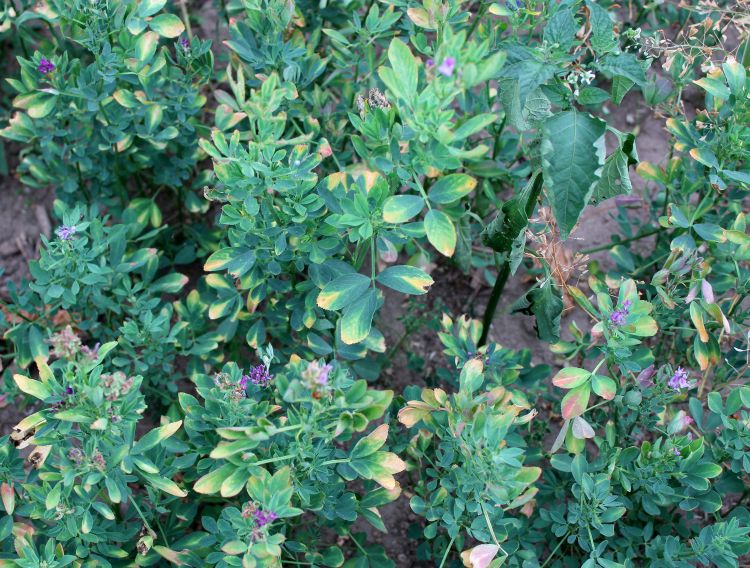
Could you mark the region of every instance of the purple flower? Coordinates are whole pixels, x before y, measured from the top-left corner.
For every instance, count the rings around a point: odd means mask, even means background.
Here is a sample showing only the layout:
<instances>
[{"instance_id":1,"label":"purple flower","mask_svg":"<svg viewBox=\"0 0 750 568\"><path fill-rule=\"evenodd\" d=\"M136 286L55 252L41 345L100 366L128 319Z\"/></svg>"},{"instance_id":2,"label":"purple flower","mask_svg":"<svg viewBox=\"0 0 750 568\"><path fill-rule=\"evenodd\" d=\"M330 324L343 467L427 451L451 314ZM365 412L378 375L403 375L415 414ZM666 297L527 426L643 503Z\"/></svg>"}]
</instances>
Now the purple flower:
<instances>
[{"instance_id":1,"label":"purple flower","mask_svg":"<svg viewBox=\"0 0 750 568\"><path fill-rule=\"evenodd\" d=\"M44 57L42 57L38 66L38 71L44 75L46 75L54 71L56 67L54 63Z\"/></svg>"},{"instance_id":2,"label":"purple flower","mask_svg":"<svg viewBox=\"0 0 750 568\"><path fill-rule=\"evenodd\" d=\"M684 389L690 388L690 384L688 381L688 372L681 367L678 367L674 374L668 381L668 386L673 389L678 391L681 389L686 388Z\"/></svg>"},{"instance_id":3,"label":"purple flower","mask_svg":"<svg viewBox=\"0 0 750 568\"><path fill-rule=\"evenodd\" d=\"M673 447L673 451L674 455L679 456L681 456L681 452L680 451L677 447Z\"/></svg>"},{"instance_id":4,"label":"purple flower","mask_svg":"<svg viewBox=\"0 0 750 568\"><path fill-rule=\"evenodd\" d=\"M250 379L250 375L243 375L240 380L239 383L240 388L245 389L247 388L247 385Z\"/></svg>"},{"instance_id":5,"label":"purple flower","mask_svg":"<svg viewBox=\"0 0 750 568\"><path fill-rule=\"evenodd\" d=\"M61 240L66 241L70 240L76 232L77 230L75 226L71 226L61 225L56 231L56 233Z\"/></svg>"},{"instance_id":6,"label":"purple flower","mask_svg":"<svg viewBox=\"0 0 750 568\"><path fill-rule=\"evenodd\" d=\"M277 519L278 515L272 511L267 512L257 509L253 514L256 525L259 528L261 528Z\"/></svg>"},{"instance_id":7,"label":"purple flower","mask_svg":"<svg viewBox=\"0 0 750 568\"><path fill-rule=\"evenodd\" d=\"M631 300L625 300L622 305L622 308L614 311L610 316L610 321L616 328L624 324L626 319L629 314L629 308L631 304Z\"/></svg>"},{"instance_id":8,"label":"purple flower","mask_svg":"<svg viewBox=\"0 0 750 568\"><path fill-rule=\"evenodd\" d=\"M435 64L434 59L430 58L426 60L426 65L429 69L430 68L434 67Z\"/></svg>"},{"instance_id":9,"label":"purple flower","mask_svg":"<svg viewBox=\"0 0 750 568\"><path fill-rule=\"evenodd\" d=\"M74 391L72 387L68 386L65 390L65 394L66 396L70 396L73 395Z\"/></svg>"},{"instance_id":10,"label":"purple flower","mask_svg":"<svg viewBox=\"0 0 750 568\"><path fill-rule=\"evenodd\" d=\"M694 423L693 418L685 414L679 418L678 423L679 431L683 431L687 429L690 425Z\"/></svg>"},{"instance_id":11,"label":"purple flower","mask_svg":"<svg viewBox=\"0 0 750 568\"><path fill-rule=\"evenodd\" d=\"M179 41L180 46L187 51L190 47L190 43L187 37L181 37Z\"/></svg>"},{"instance_id":12,"label":"purple flower","mask_svg":"<svg viewBox=\"0 0 750 568\"><path fill-rule=\"evenodd\" d=\"M99 350L102 344L98 342L92 347L86 346L82 346L81 351L84 355L92 361L97 361L98 357Z\"/></svg>"},{"instance_id":13,"label":"purple flower","mask_svg":"<svg viewBox=\"0 0 750 568\"><path fill-rule=\"evenodd\" d=\"M451 57L446 57L443 61L438 68L438 72L447 77L452 77L456 66L456 62L455 58Z\"/></svg>"},{"instance_id":14,"label":"purple flower","mask_svg":"<svg viewBox=\"0 0 750 568\"><path fill-rule=\"evenodd\" d=\"M329 377L330 372L333 368L331 364L326 364L321 368L318 376L316 380L319 385L327 385Z\"/></svg>"},{"instance_id":15,"label":"purple flower","mask_svg":"<svg viewBox=\"0 0 750 568\"><path fill-rule=\"evenodd\" d=\"M270 383L272 379L272 375L269 374L268 371L264 365L257 365L251 369L250 374L246 377L255 385L265 387ZM244 375L242 380L245 379ZM245 386L247 383L245 381Z\"/></svg>"}]
</instances>

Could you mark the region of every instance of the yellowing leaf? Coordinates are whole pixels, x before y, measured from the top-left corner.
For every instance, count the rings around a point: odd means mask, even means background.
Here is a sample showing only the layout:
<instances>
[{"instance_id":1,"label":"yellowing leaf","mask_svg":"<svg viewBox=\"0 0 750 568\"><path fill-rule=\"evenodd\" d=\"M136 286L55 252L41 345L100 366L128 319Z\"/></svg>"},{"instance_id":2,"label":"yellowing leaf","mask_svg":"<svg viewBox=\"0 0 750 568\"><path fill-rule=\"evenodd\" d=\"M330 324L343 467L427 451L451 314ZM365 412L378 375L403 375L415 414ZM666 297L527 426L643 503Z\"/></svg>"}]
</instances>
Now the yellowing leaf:
<instances>
[{"instance_id":1,"label":"yellowing leaf","mask_svg":"<svg viewBox=\"0 0 750 568\"><path fill-rule=\"evenodd\" d=\"M424 224L427 237L429 241L435 248L440 253L448 257L453 256L456 247L457 237L456 231L452 221L446 214L441 211L431 209L425 217Z\"/></svg>"},{"instance_id":2,"label":"yellowing leaf","mask_svg":"<svg viewBox=\"0 0 750 568\"><path fill-rule=\"evenodd\" d=\"M51 394L51 390L44 383L29 378L19 374L14 375L14 380L21 391L34 397L41 400L48 398Z\"/></svg>"}]
</instances>

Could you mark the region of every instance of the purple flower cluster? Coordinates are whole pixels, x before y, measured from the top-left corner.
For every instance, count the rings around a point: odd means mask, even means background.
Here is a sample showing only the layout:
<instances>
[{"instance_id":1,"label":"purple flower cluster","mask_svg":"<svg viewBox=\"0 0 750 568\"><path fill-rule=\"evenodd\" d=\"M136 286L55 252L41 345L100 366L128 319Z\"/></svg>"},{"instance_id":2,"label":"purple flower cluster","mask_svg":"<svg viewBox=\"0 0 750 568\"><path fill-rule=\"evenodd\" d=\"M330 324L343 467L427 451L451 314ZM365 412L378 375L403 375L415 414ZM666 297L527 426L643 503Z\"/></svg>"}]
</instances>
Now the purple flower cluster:
<instances>
[{"instance_id":1,"label":"purple flower cluster","mask_svg":"<svg viewBox=\"0 0 750 568\"><path fill-rule=\"evenodd\" d=\"M253 513L255 523L258 528L261 528L269 524L278 518L278 516L275 512L271 511L266 512L259 509Z\"/></svg>"},{"instance_id":2,"label":"purple flower cluster","mask_svg":"<svg viewBox=\"0 0 750 568\"><path fill-rule=\"evenodd\" d=\"M623 325L625 321L629 314L629 308L631 305L631 300L625 300L622 305L622 308L615 310L610 316L610 322L613 326L618 327Z\"/></svg>"},{"instance_id":3,"label":"purple flower cluster","mask_svg":"<svg viewBox=\"0 0 750 568\"><path fill-rule=\"evenodd\" d=\"M180 46L187 51L190 47L190 43L187 37L181 37L179 41Z\"/></svg>"},{"instance_id":4,"label":"purple flower cluster","mask_svg":"<svg viewBox=\"0 0 750 568\"><path fill-rule=\"evenodd\" d=\"M258 365L252 368L249 375L243 375L239 384L243 389L247 388L248 382L250 382L255 385L263 387L267 386L273 378L264 365Z\"/></svg>"},{"instance_id":5,"label":"purple flower cluster","mask_svg":"<svg viewBox=\"0 0 750 568\"><path fill-rule=\"evenodd\" d=\"M61 240L66 241L70 240L75 234L77 230L75 226L71 226L61 225L56 231L56 233Z\"/></svg>"},{"instance_id":6,"label":"purple flower cluster","mask_svg":"<svg viewBox=\"0 0 750 568\"><path fill-rule=\"evenodd\" d=\"M54 71L56 67L54 63L44 57L42 57L38 66L38 71L44 75L46 75Z\"/></svg>"},{"instance_id":7,"label":"purple flower cluster","mask_svg":"<svg viewBox=\"0 0 750 568\"><path fill-rule=\"evenodd\" d=\"M688 372L681 367L678 367L674 374L668 381L668 386L673 389L678 391L682 389L687 389L691 386L688 380Z\"/></svg>"}]
</instances>

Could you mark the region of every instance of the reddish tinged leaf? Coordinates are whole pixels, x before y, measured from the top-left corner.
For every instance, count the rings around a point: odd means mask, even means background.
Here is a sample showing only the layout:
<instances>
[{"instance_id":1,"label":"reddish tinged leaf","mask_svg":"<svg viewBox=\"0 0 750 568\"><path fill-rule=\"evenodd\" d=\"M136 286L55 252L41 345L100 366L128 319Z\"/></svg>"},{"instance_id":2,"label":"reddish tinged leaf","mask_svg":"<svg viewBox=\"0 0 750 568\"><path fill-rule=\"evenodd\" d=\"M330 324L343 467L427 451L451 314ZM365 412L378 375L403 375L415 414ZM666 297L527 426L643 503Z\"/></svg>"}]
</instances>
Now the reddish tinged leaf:
<instances>
[{"instance_id":1,"label":"reddish tinged leaf","mask_svg":"<svg viewBox=\"0 0 750 568\"><path fill-rule=\"evenodd\" d=\"M572 367L570 368L565 368L558 372L552 381L555 386L566 389L572 389L586 383L591 375L589 371L579 368Z\"/></svg>"},{"instance_id":2,"label":"reddish tinged leaf","mask_svg":"<svg viewBox=\"0 0 750 568\"><path fill-rule=\"evenodd\" d=\"M569 420L581 415L586 410L588 403L591 389L589 384L586 383L571 390L562 400L562 415L564 419Z\"/></svg>"},{"instance_id":3,"label":"reddish tinged leaf","mask_svg":"<svg viewBox=\"0 0 750 568\"><path fill-rule=\"evenodd\" d=\"M616 393L617 387L615 381L608 377L600 375L594 375L592 379L592 387L594 392L599 396L607 400L613 400Z\"/></svg>"}]
</instances>

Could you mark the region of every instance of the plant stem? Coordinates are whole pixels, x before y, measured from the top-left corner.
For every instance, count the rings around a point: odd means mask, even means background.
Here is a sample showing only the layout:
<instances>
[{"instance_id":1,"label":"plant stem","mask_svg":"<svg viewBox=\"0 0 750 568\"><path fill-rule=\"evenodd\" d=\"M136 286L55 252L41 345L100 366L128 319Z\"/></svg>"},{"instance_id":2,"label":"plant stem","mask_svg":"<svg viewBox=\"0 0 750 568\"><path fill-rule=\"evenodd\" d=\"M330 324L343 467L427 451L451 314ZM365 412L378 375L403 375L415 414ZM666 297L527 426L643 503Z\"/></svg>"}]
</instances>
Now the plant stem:
<instances>
[{"instance_id":1,"label":"plant stem","mask_svg":"<svg viewBox=\"0 0 750 568\"><path fill-rule=\"evenodd\" d=\"M184 22L186 28L186 32L189 39L192 40L193 35L191 27L188 9L187 4L187 0L180 0L180 6L181 12Z\"/></svg>"},{"instance_id":2,"label":"plant stem","mask_svg":"<svg viewBox=\"0 0 750 568\"><path fill-rule=\"evenodd\" d=\"M494 543L498 546L500 546L489 518L489 516L484 505L484 503L480 503L481 508L486 522L487 527L490 533Z\"/></svg>"},{"instance_id":3,"label":"plant stem","mask_svg":"<svg viewBox=\"0 0 750 568\"><path fill-rule=\"evenodd\" d=\"M482 334L478 343L479 347L485 345L487 341L491 325L494 318L498 303L508 279L510 275L510 251L504 251L505 255L505 259L493 287L487 307L484 313ZM543 177L541 173L538 173L532 185L528 200L525 205L525 210L527 219L532 215L543 184Z\"/></svg>"},{"instance_id":4,"label":"plant stem","mask_svg":"<svg viewBox=\"0 0 750 568\"><path fill-rule=\"evenodd\" d=\"M616 246L639 240L656 234L662 230L661 228L656 228L641 234L615 242L614 242L578 251L582 254L589 254L612 248Z\"/></svg>"},{"instance_id":5,"label":"plant stem","mask_svg":"<svg viewBox=\"0 0 750 568\"><path fill-rule=\"evenodd\" d=\"M469 30L467 36L467 40L472 36L478 25L480 21L489 7L489 3L485 1L480 7L475 16L470 29Z\"/></svg>"},{"instance_id":6,"label":"plant stem","mask_svg":"<svg viewBox=\"0 0 750 568\"><path fill-rule=\"evenodd\" d=\"M492 322L501 296L510 274L510 261L506 258L497 277L494 285L484 314L482 334L479 341L478 346L482 346L486 344Z\"/></svg>"},{"instance_id":7,"label":"plant stem","mask_svg":"<svg viewBox=\"0 0 750 568\"><path fill-rule=\"evenodd\" d=\"M280 456L263 460L249 464L250 465L254 466L266 464L293 458L296 457L296 454L286 454L288 455Z\"/></svg>"},{"instance_id":8,"label":"plant stem","mask_svg":"<svg viewBox=\"0 0 750 568\"><path fill-rule=\"evenodd\" d=\"M156 536L156 532L152 528L146 519L144 515L134 499L132 495L129 495L129 499L131 503L142 520L144 525L151 535ZM166 538L165 540L165 545L167 545ZM163 535L162 536L164 539Z\"/></svg>"},{"instance_id":9,"label":"plant stem","mask_svg":"<svg viewBox=\"0 0 750 568\"><path fill-rule=\"evenodd\" d=\"M439 568L443 568L444 565L455 540L455 537L452 537L448 545L444 554L441 562L439 566Z\"/></svg>"},{"instance_id":10,"label":"plant stem","mask_svg":"<svg viewBox=\"0 0 750 568\"><path fill-rule=\"evenodd\" d=\"M540 568L545 568L550 561L555 555L567 538L568 534L566 534L558 543L556 546L549 555L541 566Z\"/></svg>"}]
</instances>

